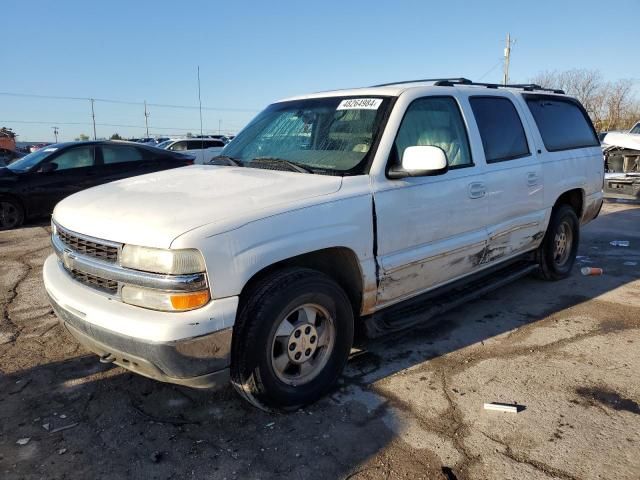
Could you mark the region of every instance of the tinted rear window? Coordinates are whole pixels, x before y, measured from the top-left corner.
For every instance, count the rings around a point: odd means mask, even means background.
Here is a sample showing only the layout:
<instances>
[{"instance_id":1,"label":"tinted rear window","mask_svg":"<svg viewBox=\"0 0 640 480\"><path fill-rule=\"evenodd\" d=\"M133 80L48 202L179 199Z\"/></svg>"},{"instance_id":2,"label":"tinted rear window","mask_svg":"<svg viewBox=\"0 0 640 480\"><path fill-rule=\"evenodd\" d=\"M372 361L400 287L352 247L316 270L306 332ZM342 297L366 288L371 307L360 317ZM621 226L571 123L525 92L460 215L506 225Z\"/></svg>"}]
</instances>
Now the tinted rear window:
<instances>
[{"instance_id":1,"label":"tinted rear window","mask_svg":"<svg viewBox=\"0 0 640 480\"><path fill-rule=\"evenodd\" d=\"M487 163L491 163L519 158L526 156L530 153L524 130L519 116L513 104L509 99L501 97L471 97L470 102L480 134Z\"/></svg>"},{"instance_id":2,"label":"tinted rear window","mask_svg":"<svg viewBox=\"0 0 640 480\"><path fill-rule=\"evenodd\" d=\"M547 151L555 151L587 147L598 146L599 142L588 117L578 103L567 99L558 99L553 97L525 95L527 104L533 116L541 135Z\"/></svg>"}]
</instances>

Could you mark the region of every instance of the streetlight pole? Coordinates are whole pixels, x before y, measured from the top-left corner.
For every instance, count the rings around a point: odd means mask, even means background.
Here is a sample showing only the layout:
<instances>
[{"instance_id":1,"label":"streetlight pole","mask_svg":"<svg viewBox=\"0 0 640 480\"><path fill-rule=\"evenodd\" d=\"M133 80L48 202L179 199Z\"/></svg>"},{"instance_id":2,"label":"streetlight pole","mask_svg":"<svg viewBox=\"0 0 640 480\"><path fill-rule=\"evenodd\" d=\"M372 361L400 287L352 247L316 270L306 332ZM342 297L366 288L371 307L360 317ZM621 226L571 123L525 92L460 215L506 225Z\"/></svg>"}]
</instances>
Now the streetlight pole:
<instances>
[{"instance_id":1,"label":"streetlight pole","mask_svg":"<svg viewBox=\"0 0 640 480\"><path fill-rule=\"evenodd\" d=\"M144 100L144 113L145 119L146 133L146 137L149 138L149 131L148 122L149 112L147 111L147 107L146 100Z\"/></svg>"},{"instance_id":2,"label":"streetlight pole","mask_svg":"<svg viewBox=\"0 0 640 480\"><path fill-rule=\"evenodd\" d=\"M90 99L91 107L91 111L93 126L94 140L97 140L96 128L95 117L94 104L95 100L92 98Z\"/></svg>"}]
</instances>

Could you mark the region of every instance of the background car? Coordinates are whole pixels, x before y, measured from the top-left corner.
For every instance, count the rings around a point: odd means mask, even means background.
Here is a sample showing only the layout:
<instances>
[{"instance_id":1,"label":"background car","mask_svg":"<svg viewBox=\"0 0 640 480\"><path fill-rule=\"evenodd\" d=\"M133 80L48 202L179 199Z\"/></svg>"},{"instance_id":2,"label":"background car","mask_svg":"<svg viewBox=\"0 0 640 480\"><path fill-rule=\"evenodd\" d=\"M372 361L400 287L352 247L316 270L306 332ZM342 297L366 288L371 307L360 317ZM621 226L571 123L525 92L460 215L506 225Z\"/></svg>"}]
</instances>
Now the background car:
<instances>
[{"instance_id":1,"label":"background car","mask_svg":"<svg viewBox=\"0 0 640 480\"><path fill-rule=\"evenodd\" d=\"M191 138L187 139L176 139L160 143L156 146L169 151L180 152L184 152L194 156L196 163L201 164L207 163L217 156L221 153L226 144L223 140L210 138Z\"/></svg>"},{"instance_id":2,"label":"background car","mask_svg":"<svg viewBox=\"0 0 640 480\"><path fill-rule=\"evenodd\" d=\"M195 157L130 142L93 141L62 143L48 146L22 158L5 167L0 167L0 230L15 228L21 225L25 219L50 214L57 202L69 195L81 190L101 184L129 177L194 164Z\"/></svg>"},{"instance_id":3,"label":"background car","mask_svg":"<svg viewBox=\"0 0 640 480\"><path fill-rule=\"evenodd\" d=\"M0 167L3 167L24 156L24 153L8 149L0 148Z\"/></svg>"}]
</instances>

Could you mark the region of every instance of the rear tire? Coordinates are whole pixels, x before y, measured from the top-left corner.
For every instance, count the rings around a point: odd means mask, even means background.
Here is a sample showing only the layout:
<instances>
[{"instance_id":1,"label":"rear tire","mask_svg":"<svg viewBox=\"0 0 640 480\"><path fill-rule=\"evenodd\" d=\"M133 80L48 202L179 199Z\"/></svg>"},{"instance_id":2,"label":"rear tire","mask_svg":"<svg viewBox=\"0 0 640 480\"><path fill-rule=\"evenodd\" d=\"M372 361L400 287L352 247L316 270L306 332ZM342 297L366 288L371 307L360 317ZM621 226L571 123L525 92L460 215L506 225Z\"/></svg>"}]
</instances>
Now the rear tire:
<instances>
[{"instance_id":1,"label":"rear tire","mask_svg":"<svg viewBox=\"0 0 640 480\"><path fill-rule=\"evenodd\" d=\"M565 204L553 209L551 219L542 243L536 252L536 259L539 266L539 277L545 280L555 281L568 277L574 264L579 242L579 221L575 212L571 206Z\"/></svg>"},{"instance_id":2,"label":"rear tire","mask_svg":"<svg viewBox=\"0 0 640 480\"><path fill-rule=\"evenodd\" d=\"M231 381L237 391L246 399L259 408L291 411L317 400L333 386L344 367L352 345L354 322L352 307L346 293L332 278L318 271L298 267L284 269L265 278L256 285L242 302L234 329L231 358Z\"/></svg>"},{"instance_id":3,"label":"rear tire","mask_svg":"<svg viewBox=\"0 0 640 480\"><path fill-rule=\"evenodd\" d=\"M12 198L8 197L0 197L0 230L9 230L21 226L24 221L24 211L19 202Z\"/></svg>"}]
</instances>

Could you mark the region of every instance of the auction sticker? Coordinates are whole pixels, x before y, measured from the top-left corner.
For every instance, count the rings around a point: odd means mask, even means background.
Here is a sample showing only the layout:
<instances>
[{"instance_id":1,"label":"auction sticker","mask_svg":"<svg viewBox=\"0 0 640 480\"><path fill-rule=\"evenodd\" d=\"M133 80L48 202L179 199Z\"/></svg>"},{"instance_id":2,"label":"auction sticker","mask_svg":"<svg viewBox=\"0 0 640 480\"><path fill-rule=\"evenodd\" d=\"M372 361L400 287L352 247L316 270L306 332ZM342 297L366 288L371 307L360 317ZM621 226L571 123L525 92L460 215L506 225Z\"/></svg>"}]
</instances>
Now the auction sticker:
<instances>
[{"instance_id":1,"label":"auction sticker","mask_svg":"<svg viewBox=\"0 0 640 480\"><path fill-rule=\"evenodd\" d=\"M357 98L353 99L346 99L341 101L336 110L364 109L369 110L377 110L381 104L383 100L379 98Z\"/></svg>"}]
</instances>

